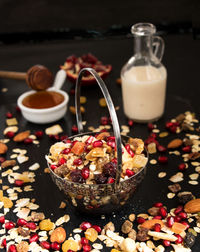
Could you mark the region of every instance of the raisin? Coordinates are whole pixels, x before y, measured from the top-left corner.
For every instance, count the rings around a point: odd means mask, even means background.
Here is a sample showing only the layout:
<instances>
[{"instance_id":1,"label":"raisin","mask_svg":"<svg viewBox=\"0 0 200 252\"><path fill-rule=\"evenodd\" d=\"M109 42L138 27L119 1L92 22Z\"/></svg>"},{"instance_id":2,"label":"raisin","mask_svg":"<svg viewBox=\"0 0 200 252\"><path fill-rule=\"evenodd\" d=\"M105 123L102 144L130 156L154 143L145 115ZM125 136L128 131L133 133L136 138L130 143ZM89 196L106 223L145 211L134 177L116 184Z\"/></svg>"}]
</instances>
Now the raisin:
<instances>
[{"instance_id":1,"label":"raisin","mask_svg":"<svg viewBox=\"0 0 200 252\"><path fill-rule=\"evenodd\" d=\"M141 228L138 232L136 236L136 239L139 241L143 242L148 240L149 238L148 233L149 229L143 228Z\"/></svg>"},{"instance_id":2,"label":"raisin","mask_svg":"<svg viewBox=\"0 0 200 252\"><path fill-rule=\"evenodd\" d=\"M97 184L106 184L107 180L107 176L106 178L105 176L101 174L97 174L96 176L95 174L95 180Z\"/></svg>"},{"instance_id":3,"label":"raisin","mask_svg":"<svg viewBox=\"0 0 200 252\"><path fill-rule=\"evenodd\" d=\"M194 197L192 193L190 192L181 192L177 195L179 199L179 201L180 203L185 204L191 200L195 198Z\"/></svg>"},{"instance_id":4,"label":"raisin","mask_svg":"<svg viewBox=\"0 0 200 252\"><path fill-rule=\"evenodd\" d=\"M108 162L110 163L105 164L103 168L103 172L105 176L110 177L111 177L115 178L116 176L117 164L112 162Z\"/></svg>"},{"instance_id":5,"label":"raisin","mask_svg":"<svg viewBox=\"0 0 200 252\"><path fill-rule=\"evenodd\" d=\"M71 170L70 177L73 182L80 183L84 183L85 181L83 177L82 176L81 170L77 169L72 171Z\"/></svg>"},{"instance_id":6,"label":"raisin","mask_svg":"<svg viewBox=\"0 0 200 252\"><path fill-rule=\"evenodd\" d=\"M191 232L187 232L186 236L184 240L186 246L190 248L194 245L195 241L195 237Z\"/></svg>"}]
</instances>

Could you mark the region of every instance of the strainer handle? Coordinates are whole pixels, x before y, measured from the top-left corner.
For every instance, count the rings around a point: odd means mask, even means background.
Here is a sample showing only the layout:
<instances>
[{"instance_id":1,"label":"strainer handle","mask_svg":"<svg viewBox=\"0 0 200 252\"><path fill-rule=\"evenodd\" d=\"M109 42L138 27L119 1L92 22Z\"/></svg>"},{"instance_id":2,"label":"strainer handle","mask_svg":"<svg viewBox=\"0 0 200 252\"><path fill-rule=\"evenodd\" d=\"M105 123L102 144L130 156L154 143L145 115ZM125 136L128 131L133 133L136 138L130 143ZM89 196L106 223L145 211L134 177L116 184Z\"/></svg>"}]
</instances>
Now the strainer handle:
<instances>
[{"instance_id":1,"label":"strainer handle","mask_svg":"<svg viewBox=\"0 0 200 252\"><path fill-rule=\"evenodd\" d=\"M84 72L88 72L94 77L98 84L103 94L106 101L109 112L112 122L115 139L117 154L117 167L118 167L116 175L115 184L115 189L119 185L122 166L122 145L120 131L118 120L112 100L107 88L104 82L94 69L90 68L83 68L79 73L78 78L76 82L75 97L76 117L79 133L83 133L82 116L81 117L80 104L80 94L81 82Z\"/></svg>"}]
</instances>

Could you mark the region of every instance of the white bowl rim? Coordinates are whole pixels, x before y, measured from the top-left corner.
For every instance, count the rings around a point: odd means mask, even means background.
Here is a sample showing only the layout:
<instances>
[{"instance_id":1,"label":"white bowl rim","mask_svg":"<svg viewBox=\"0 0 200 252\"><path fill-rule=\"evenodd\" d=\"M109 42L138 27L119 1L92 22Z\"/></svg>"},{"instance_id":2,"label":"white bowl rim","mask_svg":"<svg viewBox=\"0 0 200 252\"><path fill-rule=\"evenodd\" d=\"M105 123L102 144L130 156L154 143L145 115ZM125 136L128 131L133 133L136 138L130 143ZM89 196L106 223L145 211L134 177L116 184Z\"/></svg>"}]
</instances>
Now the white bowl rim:
<instances>
[{"instance_id":1,"label":"white bowl rim","mask_svg":"<svg viewBox=\"0 0 200 252\"><path fill-rule=\"evenodd\" d=\"M64 101L61 103L55 106L49 108L41 109L35 109L27 107L22 104L23 99L27 96L31 94L35 93L37 92L33 90L29 91L28 91L22 94L18 97L17 102L18 105L22 111L30 112L39 114L47 112L53 112L62 108L68 103L69 99L69 95L64 91L58 89L52 88L50 88L46 90L49 91L54 91L63 95L64 97Z\"/></svg>"}]
</instances>

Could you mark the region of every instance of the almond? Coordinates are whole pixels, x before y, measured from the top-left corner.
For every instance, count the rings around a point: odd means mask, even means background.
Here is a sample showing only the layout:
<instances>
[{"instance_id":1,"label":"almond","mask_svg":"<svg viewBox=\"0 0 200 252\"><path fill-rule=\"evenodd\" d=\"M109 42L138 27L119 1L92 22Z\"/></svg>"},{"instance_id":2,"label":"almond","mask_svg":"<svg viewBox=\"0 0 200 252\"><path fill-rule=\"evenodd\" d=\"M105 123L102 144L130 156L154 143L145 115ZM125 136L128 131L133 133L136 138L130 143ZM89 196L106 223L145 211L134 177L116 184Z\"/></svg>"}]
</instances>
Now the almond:
<instances>
[{"instance_id":1,"label":"almond","mask_svg":"<svg viewBox=\"0 0 200 252\"><path fill-rule=\"evenodd\" d=\"M196 198L198 199L194 199L186 203L186 205L184 207L185 212L190 213L195 213L200 212L200 198Z\"/></svg>"},{"instance_id":2,"label":"almond","mask_svg":"<svg viewBox=\"0 0 200 252\"><path fill-rule=\"evenodd\" d=\"M0 142L0 154L5 154L7 152L8 148L6 144Z\"/></svg>"},{"instance_id":3,"label":"almond","mask_svg":"<svg viewBox=\"0 0 200 252\"><path fill-rule=\"evenodd\" d=\"M60 227L59 227L55 229L52 233L50 237L50 241L53 242L63 243L65 241L66 237L66 232L64 228Z\"/></svg>"},{"instance_id":4,"label":"almond","mask_svg":"<svg viewBox=\"0 0 200 252\"><path fill-rule=\"evenodd\" d=\"M14 160L8 160L4 161L1 165L1 168L5 168L11 166L15 166L16 165L16 161Z\"/></svg>"},{"instance_id":5,"label":"almond","mask_svg":"<svg viewBox=\"0 0 200 252\"><path fill-rule=\"evenodd\" d=\"M27 138L29 137L30 133L30 131L23 131L25 132L21 132L16 135L13 139L15 142L21 142Z\"/></svg>"},{"instance_id":6,"label":"almond","mask_svg":"<svg viewBox=\"0 0 200 252\"><path fill-rule=\"evenodd\" d=\"M181 146L183 142L182 140L177 138L178 139L175 139L170 142L169 143L167 147L169 149L175 149Z\"/></svg>"},{"instance_id":7,"label":"almond","mask_svg":"<svg viewBox=\"0 0 200 252\"><path fill-rule=\"evenodd\" d=\"M154 219L150 220L146 220L141 226L141 227L149 229L152 229L155 224L160 224L161 225L161 229L164 225L164 224L162 220L157 219Z\"/></svg>"}]
</instances>

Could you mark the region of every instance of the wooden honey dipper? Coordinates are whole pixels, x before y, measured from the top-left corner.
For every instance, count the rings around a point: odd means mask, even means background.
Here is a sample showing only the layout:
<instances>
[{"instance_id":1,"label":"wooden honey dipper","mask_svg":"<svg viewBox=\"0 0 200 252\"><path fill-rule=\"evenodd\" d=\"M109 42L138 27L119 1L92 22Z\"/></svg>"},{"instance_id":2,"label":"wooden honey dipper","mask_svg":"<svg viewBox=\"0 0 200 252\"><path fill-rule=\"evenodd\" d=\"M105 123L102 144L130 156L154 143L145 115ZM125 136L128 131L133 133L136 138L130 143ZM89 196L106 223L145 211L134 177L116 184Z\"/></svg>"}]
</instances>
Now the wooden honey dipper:
<instances>
[{"instance_id":1,"label":"wooden honey dipper","mask_svg":"<svg viewBox=\"0 0 200 252\"><path fill-rule=\"evenodd\" d=\"M7 78L19 80L26 80L26 82L30 88L38 91L45 90L52 86L54 79L53 75L49 69L44 66L40 65L34 65L34 66L30 68L27 72L27 73L20 72L4 71L0 71L0 78Z\"/></svg>"}]
</instances>

